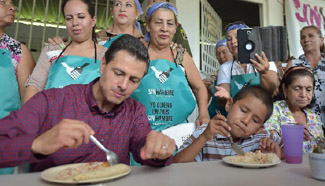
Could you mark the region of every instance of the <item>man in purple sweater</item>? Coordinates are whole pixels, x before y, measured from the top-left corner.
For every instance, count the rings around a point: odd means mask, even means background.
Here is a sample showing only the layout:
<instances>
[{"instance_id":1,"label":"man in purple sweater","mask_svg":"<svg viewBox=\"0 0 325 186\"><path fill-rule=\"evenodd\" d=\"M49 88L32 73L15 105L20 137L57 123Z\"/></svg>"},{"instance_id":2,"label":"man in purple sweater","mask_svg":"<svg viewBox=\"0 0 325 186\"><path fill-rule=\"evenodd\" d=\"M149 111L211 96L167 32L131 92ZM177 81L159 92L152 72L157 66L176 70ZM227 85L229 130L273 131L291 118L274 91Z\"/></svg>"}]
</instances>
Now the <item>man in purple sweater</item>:
<instances>
[{"instance_id":1,"label":"man in purple sweater","mask_svg":"<svg viewBox=\"0 0 325 186\"><path fill-rule=\"evenodd\" d=\"M107 148L117 153L120 163L129 164L131 152L135 160L144 165L159 166L169 165L172 161L172 154L175 149L175 142L171 138L152 130L147 118L144 106L129 97L138 86L141 80L147 72L149 60L148 52L144 45L137 39L129 35L123 35L110 46L101 62L100 69L101 77L85 85L71 85L61 89L51 89L40 92L23 105L21 109L0 120L0 168L16 166L27 162L31 164L31 171L41 171L50 167L72 163L98 161L106 161L106 154L93 143L89 141L89 136L93 135Z\"/></svg>"}]
</instances>

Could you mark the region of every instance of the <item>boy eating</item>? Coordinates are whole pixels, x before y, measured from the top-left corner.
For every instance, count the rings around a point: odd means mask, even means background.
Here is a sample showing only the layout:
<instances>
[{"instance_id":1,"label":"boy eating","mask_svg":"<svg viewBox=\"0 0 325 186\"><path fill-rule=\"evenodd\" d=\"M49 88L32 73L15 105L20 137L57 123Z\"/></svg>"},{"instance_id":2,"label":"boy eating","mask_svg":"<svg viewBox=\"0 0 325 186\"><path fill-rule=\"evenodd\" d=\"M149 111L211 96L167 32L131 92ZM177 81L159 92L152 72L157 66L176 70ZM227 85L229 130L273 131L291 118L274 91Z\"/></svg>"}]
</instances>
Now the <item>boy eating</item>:
<instances>
[{"instance_id":1,"label":"boy eating","mask_svg":"<svg viewBox=\"0 0 325 186\"><path fill-rule=\"evenodd\" d=\"M273 109L273 101L271 95L264 89L258 86L246 86L237 93L233 100L229 98L226 104L226 109L228 112L227 120L223 115L216 115L208 124L204 124L197 128L194 132L184 143L174 158L174 162L210 161L212 160L221 159L225 156L238 155L232 149L229 137L232 137L234 142L243 149L244 152L254 151L259 149L263 152L274 152L279 158L281 155L281 151L279 145L281 138L277 135L270 136L270 133L264 129L264 122L272 115Z\"/></svg>"}]
</instances>

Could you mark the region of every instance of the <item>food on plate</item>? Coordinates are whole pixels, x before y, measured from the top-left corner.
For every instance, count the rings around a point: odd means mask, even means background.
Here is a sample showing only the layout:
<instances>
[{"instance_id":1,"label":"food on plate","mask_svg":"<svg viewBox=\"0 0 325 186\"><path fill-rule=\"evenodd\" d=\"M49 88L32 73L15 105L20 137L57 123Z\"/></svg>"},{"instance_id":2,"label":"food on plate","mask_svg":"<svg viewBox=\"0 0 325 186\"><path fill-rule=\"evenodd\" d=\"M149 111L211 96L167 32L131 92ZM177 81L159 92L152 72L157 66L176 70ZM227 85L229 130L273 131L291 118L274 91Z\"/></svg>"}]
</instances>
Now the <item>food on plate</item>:
<instances>
[{"instance_id":1,"label":"food on plate","mask_svg":"<svg viewBox=\"0 0 325 186\"><path fill-rule=\"evenodd\" d=\"M86 163L78 165L74 167L68 167L58 172L56 179L62 180L66 180L70 178L73 178L78 175L94 171L103 169L110 166L108 162L88 162L90 163Z\"/></svg>"},{"instance_id":2,"label":"food on plate","mask_svg":"<svg viewBox=\"0 0 325 186\"><path fill-rule=\"evenodd\" d=\"M85 180L100 179L98 178L110 177L128 172L130 167L124 164L119 164L112 166L110 166L108 162L88 162L90 163L86 163L72 167L68 167L62 170L57 173L56 179L61 180L73 180L77 182L80 181Z\"/></svg>"},{"instance_id":3,"label":"food on plate","mask_svg":"<svg viewBox=\"0 0 325 186\"><path fill-rule=\"evenodd\" d=\"M238 155L236 156L229 157L229 160L234 163L249 164L270 164L276 162L274 161L279 161L279 159L277 155L272 153L263 153L259 150L255 151L257 152L248 152L243 156Z\"/></svg>"},{"instance_id":4,"label":"food on plate","mask_svg":"<svg viewBox=\"0 0 325 186\"><path fill-rule=\"evenodd\" d=\"M129 168L130 167L124 164L118 164L113 166L107 167L102 169L94 170L84 173L74 176L74 181L88 180L92 179L96 179L106 177L110 177L122 174L128 172Z\"/></svg>"}]
</instances>

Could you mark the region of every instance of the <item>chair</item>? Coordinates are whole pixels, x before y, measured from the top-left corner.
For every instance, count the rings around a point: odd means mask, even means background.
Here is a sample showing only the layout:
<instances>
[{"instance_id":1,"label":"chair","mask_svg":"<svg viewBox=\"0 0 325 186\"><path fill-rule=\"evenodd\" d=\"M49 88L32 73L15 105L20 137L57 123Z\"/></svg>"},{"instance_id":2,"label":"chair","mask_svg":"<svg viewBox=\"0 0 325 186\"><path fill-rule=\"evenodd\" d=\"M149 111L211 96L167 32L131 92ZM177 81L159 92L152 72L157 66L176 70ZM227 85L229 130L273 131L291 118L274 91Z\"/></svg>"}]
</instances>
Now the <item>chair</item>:
<instances>
[{"instance_id":1,"label":"chair","mask_svg":"<svg viewBox=\"0 0 325 186\"><path fill-rule=\"evenodd\" d=\"M177 152L178 150L187 138L191 136L195 129L196 128L195 123L182 123L184 124L179 124L166 129L161 132L166 135L175 140L175 141L177 148Z\"/></svg>"}]
</instances>

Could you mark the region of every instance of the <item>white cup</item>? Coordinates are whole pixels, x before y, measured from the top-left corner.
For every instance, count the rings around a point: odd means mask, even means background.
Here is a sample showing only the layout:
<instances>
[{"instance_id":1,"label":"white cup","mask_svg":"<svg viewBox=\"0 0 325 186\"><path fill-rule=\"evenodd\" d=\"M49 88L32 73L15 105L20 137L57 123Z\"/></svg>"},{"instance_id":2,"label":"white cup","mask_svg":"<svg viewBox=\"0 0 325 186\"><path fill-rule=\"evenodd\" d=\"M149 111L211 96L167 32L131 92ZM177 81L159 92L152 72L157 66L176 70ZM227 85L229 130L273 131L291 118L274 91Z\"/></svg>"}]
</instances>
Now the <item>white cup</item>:
<instances>
[{"instance_id":1,"label":"white cup","mask_svg":"<svg viewBox=\"0 0 325 186\"><path fill-rule=\"evenodd\" d=\"M309 153L309 163L311 171L311 173L312 177L317 179L325 181L325 153ZM325 150L324 148L323 150Z\"/></svg>"}]
</instances>

